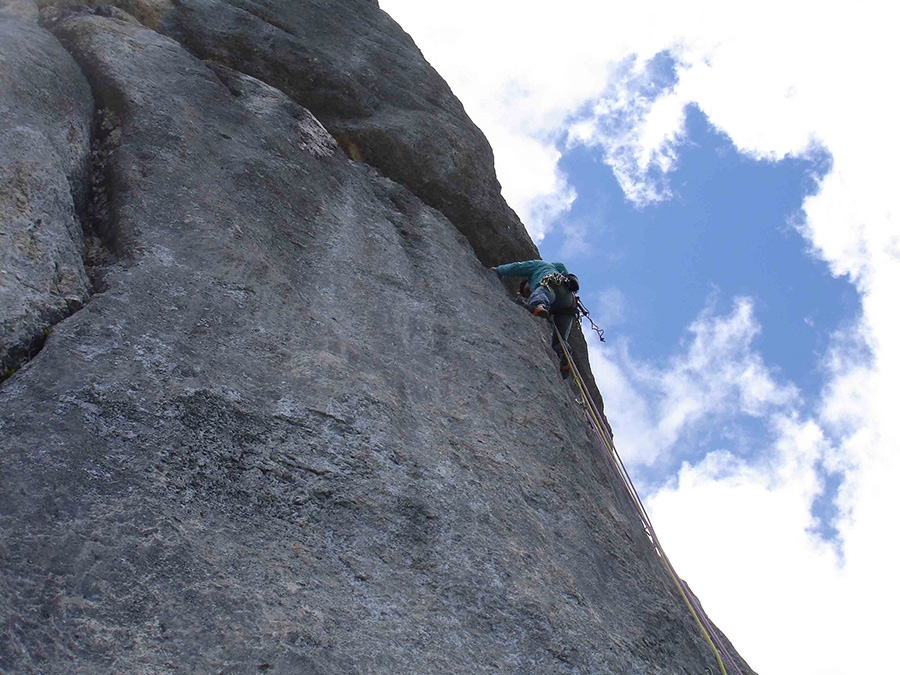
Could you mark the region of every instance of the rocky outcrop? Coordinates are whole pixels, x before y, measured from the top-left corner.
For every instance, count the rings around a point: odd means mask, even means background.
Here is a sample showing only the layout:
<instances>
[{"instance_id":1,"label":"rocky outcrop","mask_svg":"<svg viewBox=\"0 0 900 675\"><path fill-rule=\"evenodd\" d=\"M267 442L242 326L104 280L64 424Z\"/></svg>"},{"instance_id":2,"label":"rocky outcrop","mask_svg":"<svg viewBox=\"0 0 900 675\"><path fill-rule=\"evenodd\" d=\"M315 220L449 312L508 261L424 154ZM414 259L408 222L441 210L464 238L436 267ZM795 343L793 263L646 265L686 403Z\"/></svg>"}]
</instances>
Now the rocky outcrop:
<instances>
[{"instance_id":1,"label":"rocky outcrop","mask_svg":"<svg viewBox=\"0 0 900 675\"><path fill-rule=\"evenodd\" d=\"M462 106L447 85L421 55L411 38L373 2L318 0L291 3L278 0L119 0L112 4L162 34L172 36L196 56L226 65L270 84L310 110L333 135L351 159L375 166L386 176L408 187L427 204L439 210L465 234L479 258L486 265L539 256L519 219L502 198L493 165L493 153L484 135L468 118ZM42 2L54 6L89 4L72 1ZM105 9L111 5L92 4Z\"/></svg>"},{"instance_id":2,"label":"rocky outcrop","mask_svg":"<svg viewBox=\"0 0 900 675\"><path fill-rule=\"evenodd\" d=\"M465 236L484 265L539 257L521 222L502 197L494 169L492 150L480 130L471 122L443 79L429 66L409 36L374 3L323 0L289 3L275 0L116 0L116 6L97 4L100 12L133 19L174 38L198 57L220 63L271 84L308 109L325 125L351 159L365 162L410 189L427 204L441 211ZM579 325L572 335L573 352L601 409L602 399L588 367L588 351ZM81 0L58 0L50 6L65 6Z\"/></svg>"},{"instance_id":3,"label":"rocky outcrop","mask_svg":"<svg viewBox=\"0 0 900 675\"><path fill-rule=\"evenodd\" d=\"M36 24L36 6L20 2L6 6L0 16L0 202L0 380L39 350L53 325L83 305L91 290L82 260L84 245L82 226L76 213L84 208L87 186L93 106L90 88L72 58L49 33Z\"/></svg>"},{"instance_id":4,"label":"rocky outcrop","mask_svg":"<svg viewBox=\"0 0 900 675\"><path fill-rule=\"evenodd\" d=\"M500 195L500 187L494 174L492 150L483 134L471 122L443 79L424 60L410 37L373 3L337 3L327 0L288 4L270 0L181 0L159 23L157 29L178 39L196 55L219 61L273 85L311 110L340 143L351 158L377 167L384 175L408 187L427 204L439 210L464 233L481 261L486 265L537 257L537 251L518 219Z\"/></svg>"},{"instance_id":5,"label":"rocky outcrop","mask_svg":"<svg viewBox=\"0 0 900 675\"><path fill-rule=\"evenodd\" d=\"M643 533L642 526L586 426L572 390L557 375L546 329L510 301L457 223L383 168L353 160L299 97L243 71L240 62L209 58L167 26L172 10L160 3L152 16L132 7L45 11L46 24L74 58L94 92L94 168L88 220L114 254L103 266L103 287L84 308L58 323L40 353L0 386L0 570L0 670L27 673L206 673L489 672L702 673L716 663ZM340 24L351 6L364 18L380 11L370 2L272 4L268 11L286 25L308 4ZM378 13L355 38L379 43L388 18ZM498 232L497 250L516 240ZM326 22L317 31L344 34Z\"/></svg>"}]
</instances>

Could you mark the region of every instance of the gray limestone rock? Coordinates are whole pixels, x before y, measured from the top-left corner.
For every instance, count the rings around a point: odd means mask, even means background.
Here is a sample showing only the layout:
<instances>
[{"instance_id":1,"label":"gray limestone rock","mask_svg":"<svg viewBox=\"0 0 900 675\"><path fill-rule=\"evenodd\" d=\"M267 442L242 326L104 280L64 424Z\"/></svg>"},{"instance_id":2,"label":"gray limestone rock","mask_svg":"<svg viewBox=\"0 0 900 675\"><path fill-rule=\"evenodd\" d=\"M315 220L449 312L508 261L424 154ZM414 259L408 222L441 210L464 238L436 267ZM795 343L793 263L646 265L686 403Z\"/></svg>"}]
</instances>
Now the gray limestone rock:
<instances>
[{"instance_id":1,"label":"gray limestone rock","mask_svg":"<svg viewBox=\"0 0 900 675\"><path fill-rule=\"evenodd\" d=\"M510 255L517 260L536 257L537 251L514 212L505 204L495 175L492 150L483 134L466 115L463 107L444 81L425 60L411 38L375 3L316 0L300 3L281 0L181 0L161 21L158 29L174 37L198 55L218 61L276 86L316 115L341 144L351 158L371 164L387 176L404 185L427 204L438 209L465 234L483 263L494 266Z\"/></svg>"},{"instance_id":2,"label":"gray limestone rock","mask_svg":"<svg viewBox=\"0 0 900 675\"><path fill-rule=\"evenodd\" d=\"M220 63L200 60L174 40L105 10L73 9L44 15L89 80L96 104L93 219L117 257L104 268L104 288L84 308L58 324L41 352L0 388L0 671L47 675L69 673L544 673L655 674L716 672L715 662L584 420L574 392L556 373L546 327L520 310L446 215L376 168L349 160L315 115L277 88ZM378 23L365 29L378 41Z\"/></svg>"},{"instance_id":3,"label":"gray limestone rock","mask_svg":"<svg viewBox=\"0 0 900 675\"><path fill-rule=\"evenodd\" d=\"M516 215L501 196L490 146L439 74L429 65L411 39L377 4L363 1L308 0L303 3L272 0L115 0L117 5L147 25L174 38L200 58L215 61L269 83L311 111L335 137L349 158L372 165L442 212L465 235L481 261L487 266L539 257L539 253ZM579 325L575 326L571 340L574 356L602 410L602 398L590 372L587 348ZM54 5L81 4L83 0L58 0ZM110 5L99 5L108 12Z\"/></svg>"},{"instance_id":4,"label":"gray limestone rock","mask_svg":"<svg viewBox=\"0 0 900 675\"><path fill-rule=\"evenodd\" d=\"M503 200L494 169L493 152L481 131L468 118L461 103L403 30L386 13L366 3L314 0L300 3L277 0L181 0L165 13L158 9L160 0L155 0L152 11L142 8L138 0L121 0L130 12L176 39L201 58L215 60L271 84L313 112L332 133L350 158L370 164L408 188L427 204L440 210L466 237L480 260L487 266L539 257L537 250L515 213ZM579 326L575 326L572 337L573 353L600 408L604 405L589 369L587 348Z\"/></svg>"},{"instance_id":5,"label":"gray limestone rock","mask_svg":"<svg viewBox=\"0 0 900 675\"><path fill-rule=\"evenodd\" d=\"M0 190L0 379L23 362L40 347L53 325L83 305L89 295L90 285L81 260L84 247L82 228L75 211L85 206L93 106L89 86L72 58L52 35L35 23L34 14L25 3L9 4L0 9Z\"/></svg>"}]
</instances>

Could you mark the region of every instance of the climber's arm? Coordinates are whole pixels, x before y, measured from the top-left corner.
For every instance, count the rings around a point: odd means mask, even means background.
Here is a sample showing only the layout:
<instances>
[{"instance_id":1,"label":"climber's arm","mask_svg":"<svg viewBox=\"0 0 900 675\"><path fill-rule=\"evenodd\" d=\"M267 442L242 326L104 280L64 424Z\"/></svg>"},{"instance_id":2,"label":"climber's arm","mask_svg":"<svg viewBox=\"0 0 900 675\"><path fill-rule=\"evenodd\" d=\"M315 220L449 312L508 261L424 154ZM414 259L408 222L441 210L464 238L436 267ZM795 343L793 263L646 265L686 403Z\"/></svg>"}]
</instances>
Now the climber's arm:
<instances>
[{"instance_id":1,"label":"climber's arm","mask_svg":"<svg viewBox=\"0 0 900 675\"><path fill-rule=\"evenodd\" d=\"M536 265L543 261L538 260L528 260L509 263L492 268L500 277L530 277L535 269Z\"/></svg>"}]
</instances>

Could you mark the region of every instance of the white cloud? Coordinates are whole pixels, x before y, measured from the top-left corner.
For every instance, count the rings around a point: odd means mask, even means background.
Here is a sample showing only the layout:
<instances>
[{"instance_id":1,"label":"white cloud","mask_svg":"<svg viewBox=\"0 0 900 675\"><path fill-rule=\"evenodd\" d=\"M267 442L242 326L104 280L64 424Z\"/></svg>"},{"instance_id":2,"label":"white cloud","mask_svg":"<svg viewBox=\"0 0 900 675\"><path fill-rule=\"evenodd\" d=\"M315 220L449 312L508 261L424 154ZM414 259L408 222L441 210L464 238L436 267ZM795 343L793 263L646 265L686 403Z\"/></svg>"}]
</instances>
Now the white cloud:
<instances>
[{"instance_id":1,"label":"white cloud","mask_svg":"<svg viewBox=\"0 0 900 675\"><path fill-rule=\"evenodd\" d=\"M751 347L758 329L747 302L739 300L730 316L716 317L707 312L692 325L693 339L662 369L634 361L625 349L591 343L591 356L620 451L630 463L662 462L676 444L689 437L690 423L724 415L757 415L768 422L775 439L743 457L726 450L712 452L693 464L684 462L674 480L646 500L655 527L678 572L686 578L711 615L756 670L765 675L784 673L839 675L883 671L891 659L893 623L883 619L883 609L900 603L900 587L895 578L897 487L900 483L900 418L895 411L900 395L897 360L900 342L889 301L873 291L864 297L864 316L878 316L877 329L864 321L836 337L826 363L828 384L819 405L805 418L798 413L796 392L790 385L779 383ZM837 501L836 540L822 541L812 509L823 489L819 467L844 475ZM872 279L889 278L897 271L874 265Z\"/></svg>"},{"instance_id":2,"label":"white cloud","mask_svg":"<svg viewBox=\"0 0 900 675\"><path fill-rule=\"evenodd\" d=\"M889 652L894 623L884 620L884 608L895 606L900 597L895 579L895 545L890 534L897 504L893 496L900 473L896 457L861 463L849 473L844 489L855 494L842 498L843 515L837 524L843 559L835 547L815 535L811 507L820 488L815 469L816 462L836 450L846 454L856 442L863 453L884 446L868 438L852 439L838 448L830 447L817 422L782 416L779 420L779 436L771 462L749 464L725 453L710 455L695 466L683 465L676 482L648 499L648 507L666 551L715 619L758 673L849 674L884 671L893 658Z\"/></svg>"},{"instance_id":3,"label":"white cloud","mask_svg":"<svg viewBox=\"0 0 900 675\"><path fill-rule=\"evenodd\" d=\"M711 304L689 328L691 338L683 351L661 367L634 359L629 352L627 343L599 345L594 339L589 343L592 366L606 403L607 412L613 422L619 449L626 461L647 465L666 461L675 444L700 424L708 424L714 416L720 422L742 416L762 417L775 410L795 406L800 398L796 387L789 383L779 383L752 347L752 341L761 330L753 315L752 302L746 298L737 298L729 316L715 316Z\"/></svg>"},{"instance_id":4,"label":"white cloud","mask_svg":"<svg viewBox=\"0 0 900 675\"><path fill-rule=\"evenodd\" d=\"M652 496L647 505L667 553L712 616L732 639L753 668L762 674L849 672L828 669L835 664L827 645L840 645L848 630L837 609L845 606L838 555L833 547L811 533L810 505L819 487L813 465L822 450L822 435L815 425L782 418L781 455L769 464L751 466L723 452L709 455L699 465L682 467L677 484Z\"/></svg>"},{"instance_id":5,"label":"white cloud","mask_svg":"<svg viewBox=\"0 0 900 675\"><path fill-rule=\"evenodd\" d=\"M633 53L626 37L600 4L563 0L552 6L537 1L503 2L464 0L442 6L405 0L385 0L380 3L414 37L424 53L464 103L468 113L489 138L494 148L498 175L508 202L519 213L533 237L540 241L552 218L565 210L571 202L571 188L554 168L559 157L555 144L563 139L565 119L605 89L611 64L621 61ZM646 8L645 22L655 23L651 7Z\"/></svg>"},{"instance_id":6,"label":"white cloud","mask_svg":"<svg viewBox=\"0 0 900 675\"><path fill-rule=\"evenodd\" d=\"M676 163L684 106L692 102L749 157L775 159L825 147L834 161L817 194L805 200L801 231L835 274L848 274L863 298L859 322L835 337L825 364L827 383L817 407L803 419L795 412L796 392L778 381L751 349L756 327L748 304L723 317L701 316L681 354L662 368L641 364L623 347L604 346L592 356L621 452L634 461L663 462L699 421L729 414L765 420L776 439L758 452L757 462L724 450L682 467L671 486L648 500L665 547L717 622L762 675L883 673L892 661L893 623L880 617L900 603L893 543L900 467L900 315L895 308L900 279L900 229L896 221L897 172L892 164L900 152L900 108L889 77L898 59L898 5L884 2L759 2L742 4L706 1L605 3L588 0L547 2L465 0L445 4L381 0L381 4L410 32L492 141L504 194L538 239L571 202L572 192L557 168L556 144L564 140L601 143L627 195L639 202L666 196L665 173ZM844 560L812 533L811 505L819 489L815 463L846 474L838 499L838 529ZM651 58L666 50L677 60L678 83L659 96L641 96L637 83ZM610 134L610 112L625 122Z\"/></svg>"},{"instance_id":7,"label":"white cloud","mask_svg":"<svg viewBox=\"0 0 900 675\"><path fill-rule=\"evenodd\" d=\"M586 115L577 116L572 120L566 146L571 148L580 144L603 147L606 162L612 169L627 198L640 207L672 196L663 178L676 164L677 141L681 140L685 102L669 90L660 90L655 81L658 76L646 63L639 63L634 59L628 59L616 69L607 88Z\"/></svg>"},{"instance_id":8,"label":"white cloud","mask_svg":"<svg viewBox=\"0 0 900 675\"><path fill-rule=\"evenodd\" d=\"M880 607L893 607L900 599L894 570L896 545L892 537L900 472L898 423L893 401L900 400L900 382L870 364L866 352L853 347L830 361L831 384L840 394L824 397L822 405L806 418L797 412L798 397L794 386L778 382L751 346L758 329L749 301L738 298L729 316L715 316L707 309L691 326L692 337L663 369L633 360L626 349L590 342L591 359L616 436L616 444L628 464L664 463L666 453L687 437L692 423L746 415L765 419L774 438L743 458L727 450L715 450L692 464L685 461L670 483L645 500L665 550L714 619L758 672L845 675L885 669L892 623L883 621ZM824 489L820 465L846 476L838 500L837 539L823 542L812 508ZM844 340L858 347L859 335L847 335Z\"/></svg>"}]
</instances>

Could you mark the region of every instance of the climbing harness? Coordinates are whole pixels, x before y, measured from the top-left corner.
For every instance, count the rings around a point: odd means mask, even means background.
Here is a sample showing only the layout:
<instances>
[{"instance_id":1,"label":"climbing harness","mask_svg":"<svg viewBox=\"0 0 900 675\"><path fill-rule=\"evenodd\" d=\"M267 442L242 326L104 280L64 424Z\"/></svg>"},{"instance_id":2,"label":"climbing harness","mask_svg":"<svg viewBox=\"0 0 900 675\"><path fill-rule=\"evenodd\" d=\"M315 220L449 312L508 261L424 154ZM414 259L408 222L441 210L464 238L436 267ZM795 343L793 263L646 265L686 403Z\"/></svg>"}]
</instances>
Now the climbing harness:
<instances>
[{"instance_id":1,"label":"climbing harness","mask_svg":"<svg viewBox=\"0 0 900 675\"><path fill-rule=\"evenodd\" d=\"M554 273L548 274L541 278L538 286L544 286L551 290L553 286L560 286L564 284L566 277L562 273L556 272Z\"/></svg>"},{"instance_id":2,"label":"climbing harness","mask_svg":"<svg viewBox=\"0 0 900 675\"><path fill-rule=\"evenodd\" d=\"M564 274L559 272L555 272L546 275L539 281L538 286L544 286L552 290L553 286L565 288L573 293L577 292L580 287L579 281L577 276L573 274Z\"/></svg>"},{"instance_id":3,"label":"climbing harness","mask_svg":"<svg viewBox=\"0 0 900 675\"><path fill-rule=\"evenodd\" d=\"M551 321L553 328L580 394L578 401L583 407L589 424L598 436L612 463L621 482L636 509L646 535L676 586L689 611L714 654L721 675L729 675L722 658L723 653L734 673L741 674L741 670L721 643L699 603L694 596L686 591L661 545L645 508L625 466L614 446L611 433L603 417L589 393L587 387L561 334L555 323ZM601 329L599 339L603 340ZM598 331L592 320L591 325ZM582 309L582 314L587 315L586 311Z\"/></svg>"}]
</instances>

